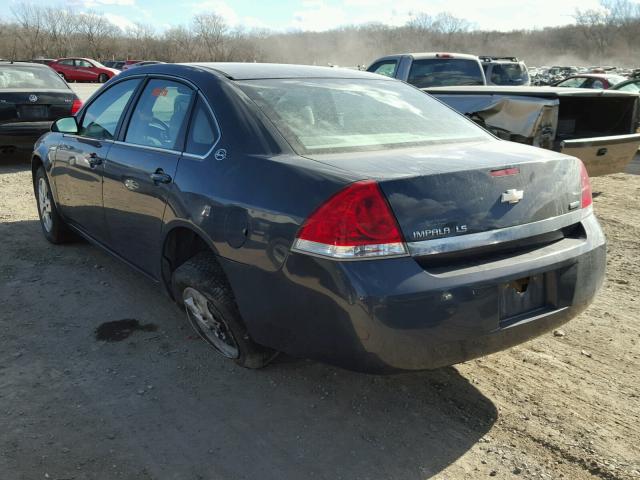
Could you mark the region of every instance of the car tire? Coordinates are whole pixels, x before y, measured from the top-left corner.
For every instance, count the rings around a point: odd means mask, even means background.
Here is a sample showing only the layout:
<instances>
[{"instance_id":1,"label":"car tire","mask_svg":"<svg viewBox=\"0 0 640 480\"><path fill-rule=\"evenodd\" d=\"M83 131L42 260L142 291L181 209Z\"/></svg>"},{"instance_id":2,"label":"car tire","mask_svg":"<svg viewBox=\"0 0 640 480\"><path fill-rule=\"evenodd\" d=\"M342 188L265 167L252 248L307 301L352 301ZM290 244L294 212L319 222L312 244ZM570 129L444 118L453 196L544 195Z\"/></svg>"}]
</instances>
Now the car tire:
<instances>
[{"instance_id":1,"label":"car tire","mask_svg":"<svg viewBox=\"0 0 640 480\"><path fill-rule=\"evenodd\" d=\"M108 81L109 79L108 75L103 73L99 75L98 80L99 83L104 83Z\"/></svg>"},{"instance_id":2,"label":"car tire","mask_svg":"<svg viewBox=\"0 0 640 480\"><path fill-rule=\"evenodd\" d=\"M251 339L242 319L230 287L212 252L200 252L177 268L172 276L172 292L177 303L185 309L189 323L199 336L213 347L218 353L227 358L232 359L240 366L251 369L262 368L275 358L277 352L256 343Z\"/></svg>"},{"instance_id":3,"label":"car tire","mask_svg":"<svg viewBox=\"0 0 640 480\"><path fill-rule=\"evenodd\" d=\"M72 241L77 238L62 219L58 213L55 203L53 199L49 183L43 167L39 167L34 178L34 190L36 198L41 227L44 235L48 241L54 244L60 244Z\"/></svg>"}]
</instances>

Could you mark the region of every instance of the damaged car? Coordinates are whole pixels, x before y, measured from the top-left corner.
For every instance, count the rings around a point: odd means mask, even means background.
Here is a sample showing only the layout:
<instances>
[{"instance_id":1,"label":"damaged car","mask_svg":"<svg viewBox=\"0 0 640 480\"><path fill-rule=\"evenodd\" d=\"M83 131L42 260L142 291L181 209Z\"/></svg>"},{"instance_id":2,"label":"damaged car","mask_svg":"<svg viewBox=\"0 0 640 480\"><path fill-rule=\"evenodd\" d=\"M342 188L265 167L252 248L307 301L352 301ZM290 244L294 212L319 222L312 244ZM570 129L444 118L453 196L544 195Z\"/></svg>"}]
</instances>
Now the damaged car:
<instances>
[{"instance_id":1,"label":"damaged car","mask_svg":"<svg viewBox=\"0 0 640 480\"><path fill-rule=\"evenodd\" d=\"M637 94L623 91L556 87L447 87L422 89L465 115L500 138L573 155L581 159L586 166L590 176L596 176L620 172L632 161L640 145L639 122L639 103Z\"/></svg>"},{"instance_id":2,"label":"damaged car","mask_svg":"<svg viewBox=\"0 0 640 480\"><path fill-rule=\"evenodd\" d=\"M265 366L278 351L364 372L384 373L437 368L495 352L531 339L570 320L589 305L603 282L606 262L605 238L593 211L589 178L580 159L552 151L500 140L461 115L410 85L369 73L337 68L247 63L154 64L125 71L100 89L75 116L62 119L37 143L32 160L33 184L43 235L55 245L82 236L157 282L184 310L193 329L223 357L249 369Z\"/></svg>"}]
</instances>

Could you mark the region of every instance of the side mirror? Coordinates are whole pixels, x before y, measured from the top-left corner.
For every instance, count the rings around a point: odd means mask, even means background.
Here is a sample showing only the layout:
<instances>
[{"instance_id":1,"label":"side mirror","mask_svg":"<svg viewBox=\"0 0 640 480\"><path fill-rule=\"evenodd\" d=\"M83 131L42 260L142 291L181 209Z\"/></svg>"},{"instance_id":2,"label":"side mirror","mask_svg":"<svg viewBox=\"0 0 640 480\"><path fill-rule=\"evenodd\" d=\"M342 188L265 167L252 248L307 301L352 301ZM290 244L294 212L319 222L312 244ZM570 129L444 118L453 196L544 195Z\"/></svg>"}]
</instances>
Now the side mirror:
<instances>
[{"instance_id":1,"label":"side mirror","mask_svg":"<svg viewBox=\"0 0 640 480\"><path fill-rule=\"evenodd\" d=\"M75 117L66 117L59 119L52 124L51 131L53 132L57 132L69 134L77 134L79 130L78 127L77 121Z\"/></svg>"}]
</instances>

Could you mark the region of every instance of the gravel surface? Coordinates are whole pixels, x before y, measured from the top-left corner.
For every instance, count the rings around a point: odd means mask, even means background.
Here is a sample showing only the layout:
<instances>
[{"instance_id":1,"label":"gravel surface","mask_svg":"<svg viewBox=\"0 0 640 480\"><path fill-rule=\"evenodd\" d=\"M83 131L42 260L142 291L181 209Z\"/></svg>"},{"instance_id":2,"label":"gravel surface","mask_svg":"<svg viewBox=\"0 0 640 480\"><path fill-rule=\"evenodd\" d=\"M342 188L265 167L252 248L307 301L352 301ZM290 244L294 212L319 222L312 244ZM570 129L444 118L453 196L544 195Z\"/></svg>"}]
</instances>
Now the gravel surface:
<instances>
[{"instance_id":1,"label":"gravel surface","mask_svg":"<svg viewBox=\"0 0 640 480\"><path fill-rule=\"evenodd\" d=\"M222 360L190 332L183 314L154 284L98 249L83 242L62 246L49 245L41 234L27 165L0 165L0 449L0 478L15 479L335 479L509 478L544 479L640 479L640 281L640 177L623 174L594 179L595 207L609 238L608 279L592 307L557 331L505 352L437 371L383 377L362 375L303 360L282 359L263 371L246 371ZM114 322L124 321L127 330L113 332Z\"/></svg>"}]
</instances>

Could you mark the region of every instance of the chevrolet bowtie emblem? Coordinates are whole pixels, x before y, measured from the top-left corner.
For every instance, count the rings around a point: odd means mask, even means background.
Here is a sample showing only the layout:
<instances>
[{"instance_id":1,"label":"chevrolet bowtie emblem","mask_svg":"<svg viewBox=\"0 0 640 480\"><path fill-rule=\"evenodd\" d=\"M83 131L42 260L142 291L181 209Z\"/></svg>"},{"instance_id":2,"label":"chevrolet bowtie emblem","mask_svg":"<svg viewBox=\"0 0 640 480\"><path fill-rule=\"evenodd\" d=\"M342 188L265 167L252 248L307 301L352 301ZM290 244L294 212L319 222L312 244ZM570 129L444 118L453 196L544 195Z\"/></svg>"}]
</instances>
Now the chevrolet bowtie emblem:
<instances>
[{"instance_id":1,"label":"chevrolet bowtie emblem","mask_svg":"<svg viewBox=\"0 0 640 480\"><path fill-rule=\"evenodd\" d=\"M523 199L524 191L515 189L510 189L503 193L501 200L503 203L515 204L519 202L519 201Z\"/></svg>"}]
</instances>

